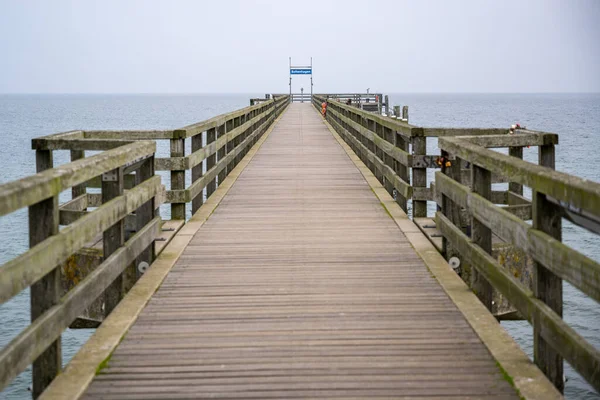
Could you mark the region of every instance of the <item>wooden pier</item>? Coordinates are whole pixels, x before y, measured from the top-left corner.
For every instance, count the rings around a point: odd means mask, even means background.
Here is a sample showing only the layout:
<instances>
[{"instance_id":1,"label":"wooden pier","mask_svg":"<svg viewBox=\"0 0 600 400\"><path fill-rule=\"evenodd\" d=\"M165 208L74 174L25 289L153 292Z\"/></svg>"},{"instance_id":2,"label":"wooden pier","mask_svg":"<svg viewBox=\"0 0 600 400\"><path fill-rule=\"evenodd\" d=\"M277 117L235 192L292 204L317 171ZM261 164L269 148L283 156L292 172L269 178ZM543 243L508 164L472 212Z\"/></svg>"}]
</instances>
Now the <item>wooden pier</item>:
<instances>
[{"instance_id":1,"label":"wooden pier","mask_svg":"<svg viewBox=\"0 0 600 400\"><path fill-rule=\"evenodd\" d=\"M408 124L408 113L384 116L316 94L309 103L291 103L289 96L278 96L197 124L169 131L75 131L34 139L40 174L0 186L0 215L25 207L30 208L31 250L0 267L0 302L32 285L32 325L0 352L0 388L33 362L34 397L45 399L337 398L561 399L563 357L596 388L600 389L600 353L562 320L562 278L596 300L600 300L600 265L561 244L556 214L590 227L600 215L600 184L553 171L553 151L558 135L527 130L508 135L506 129L423 128ZM494 296L501 296L534 326L536 352L533 364L492 315ZM60 362L60 333L92 308L104 314L95 333L63 371ZM534 288L527 287L492 256L492 237L532 257L535 270ZM97 265L84 272L67 262L93 243L102 243ZM523 147L540 146L540 167L521 160ZM70 150L74 162L53 168L52 150ZM155 140L169 140L172 157L155 159ZM441 155L426 155L426 138L440 137ZM171 221L163 222L158 211L160 203L171 203ZM73 201L58 205L58 193L72 187ZM170 187L166 190L155 170L171 171ZM461 258L461 271L452 270L443 256ZM523 184L535 190L533 203L522 196ZM426 183L427 167L439 169L431 186ZM492 182L510 182L507 191L492 191ZM65 270L77 281L64 293ZM438 214L427 215L427 201L438 203ZM510 147L510 156L492 152L490 147ZM423 221L434 224L442 243L435 238ZM318 112L323 101L329 102L325 120ZM185 155L185 140L191 140L192 154ZM86 190L101 185L101 196ZM191 171L191 183L186 188L185 171ZM184 220L189 203L194 215ZM85 159L89 150L103 151Z\"/></svg>"}]
</instances>

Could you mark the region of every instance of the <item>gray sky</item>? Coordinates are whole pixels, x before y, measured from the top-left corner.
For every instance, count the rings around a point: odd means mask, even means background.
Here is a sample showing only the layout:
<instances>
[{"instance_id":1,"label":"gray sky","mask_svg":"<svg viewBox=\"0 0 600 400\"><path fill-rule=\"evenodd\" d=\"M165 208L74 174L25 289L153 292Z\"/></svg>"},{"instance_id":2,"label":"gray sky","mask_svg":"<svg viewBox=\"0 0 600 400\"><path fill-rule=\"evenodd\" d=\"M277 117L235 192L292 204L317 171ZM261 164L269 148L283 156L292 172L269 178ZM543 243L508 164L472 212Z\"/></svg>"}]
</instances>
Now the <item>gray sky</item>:
<instances>
[{"instance_id":1,"label":"gray sky","mask_svg":"<svg viewBox=\"0 0 600 400\"><path fill-rule=\"evenodd\" d=\"M373 91L398 92L600 92L600 0L519 0L515 1L461 0L444 1L354 0L333 1L294 0L129 1L124 0L73 1L0 0L0 93L169 93L288 92L288 57L292 55L294 64L305 64L313 56L315 92L363 91L369 86ZM309 87L309 77L296 77L293 91Z\"/></svg>"}]
</instances>

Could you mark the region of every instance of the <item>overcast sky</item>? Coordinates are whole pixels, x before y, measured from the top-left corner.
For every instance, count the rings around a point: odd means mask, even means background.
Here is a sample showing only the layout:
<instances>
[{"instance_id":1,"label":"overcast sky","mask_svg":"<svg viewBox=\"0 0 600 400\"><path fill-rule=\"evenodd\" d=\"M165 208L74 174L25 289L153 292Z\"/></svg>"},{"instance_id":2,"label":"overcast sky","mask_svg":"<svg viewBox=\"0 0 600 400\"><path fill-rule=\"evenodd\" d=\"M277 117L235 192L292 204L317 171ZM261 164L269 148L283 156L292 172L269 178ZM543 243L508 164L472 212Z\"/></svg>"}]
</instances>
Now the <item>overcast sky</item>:
<instances>
[{"instance_id":1,"label":"overcast sky","mask_svg":"<svg viewBox=\"0 0 600 400\"><path fill-rule=\"evenodd\" d=\"M389 92L600 92L600 0L522 0L512 1L460 0L445 1L323 0L251 0L171 1L130 0L67 1L0 0L0 93L161 93L288 92L288 56L296 64L306 64L313 57L315 92L362 91L366 89ZM304 76L293 78L294 92L302 86L308 91L310 79Z\"/></svg>"}]
</instances>

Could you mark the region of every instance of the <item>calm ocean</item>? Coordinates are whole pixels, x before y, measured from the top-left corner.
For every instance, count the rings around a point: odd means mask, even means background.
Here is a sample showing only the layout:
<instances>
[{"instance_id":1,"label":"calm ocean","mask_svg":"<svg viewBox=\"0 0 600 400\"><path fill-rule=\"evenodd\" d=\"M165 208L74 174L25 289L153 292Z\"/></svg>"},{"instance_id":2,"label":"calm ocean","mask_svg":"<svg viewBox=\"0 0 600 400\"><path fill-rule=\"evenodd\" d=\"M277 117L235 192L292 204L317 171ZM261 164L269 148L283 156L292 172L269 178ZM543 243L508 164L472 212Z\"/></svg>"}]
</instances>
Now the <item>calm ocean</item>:
<instances>
[{"instance_id":1,"label":"calm ocean","mask_svg":"<svg viewBox=\"0 0 600 400\"><path fill-rule=\"evenodd\" d=\"M179 127L248 105L250 97L263 97L256 94L233 94L229 95L0 95L0 184L35 173L34 153L31 149L31 138L53 133L77 129L163 129ZM600 116L600 94L391 94L389 103L399 105L410 105L410 123L424 126L475 127L507 127L516 122L529 128L560 134L560 144L557 149L557 169L595 181L600 181ZM569 285L564 284L564 317L571 326L600 349L600 306ZM0 219L0 264L27 250L28 237L26 211L22 210ZM29 323L29 297L26 291L0 307L0 347L3 347ZM598 237L565 222L563 237L565 243L595 260L600 261L600 249ZM600 398L567 364L566 371L567 380L565 394L568 399L591 399ZM528 322L505 322L503 325L531 357L532 353L531 329ZM1 399L29 399L30 370L23 373L0 394ZM93 332L88 330L67 331L63 336L64 363L68 361ZM68 152L55 152L55 163L68 162ZM525 149L525 159L532 161L538 160L534 149ZM439 153L434 139L428 145L428 154ZM166 155L166 146L159 146L159 153Z\"/></svg>"}]
</instances>

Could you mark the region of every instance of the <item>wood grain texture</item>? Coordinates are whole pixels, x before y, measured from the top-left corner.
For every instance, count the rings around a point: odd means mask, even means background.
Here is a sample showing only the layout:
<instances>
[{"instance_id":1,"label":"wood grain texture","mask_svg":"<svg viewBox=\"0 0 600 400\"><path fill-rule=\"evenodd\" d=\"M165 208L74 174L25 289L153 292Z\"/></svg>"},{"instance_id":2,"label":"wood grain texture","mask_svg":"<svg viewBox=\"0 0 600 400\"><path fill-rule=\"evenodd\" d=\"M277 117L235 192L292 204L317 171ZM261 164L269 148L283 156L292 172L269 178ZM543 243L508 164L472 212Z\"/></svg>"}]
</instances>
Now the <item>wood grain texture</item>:
<instances>
[{"instance_id":1,"label":"wood grain texture","mask_svg":"<svg viewBox=\"0 0 600 400\"><path fill-rule=\"evenodd\" d=\"M260 398L517 398L513 388L504 380L492 357L381 205L362 176L310 104L291 104L274 130L214 212L189 244L177 263L83 397L91 399Z\"/></svg>"}]
</instances>

